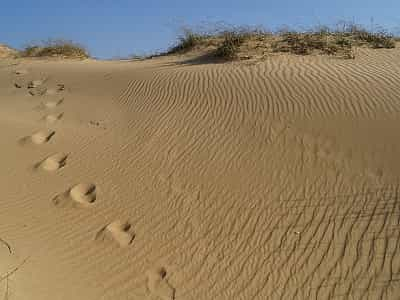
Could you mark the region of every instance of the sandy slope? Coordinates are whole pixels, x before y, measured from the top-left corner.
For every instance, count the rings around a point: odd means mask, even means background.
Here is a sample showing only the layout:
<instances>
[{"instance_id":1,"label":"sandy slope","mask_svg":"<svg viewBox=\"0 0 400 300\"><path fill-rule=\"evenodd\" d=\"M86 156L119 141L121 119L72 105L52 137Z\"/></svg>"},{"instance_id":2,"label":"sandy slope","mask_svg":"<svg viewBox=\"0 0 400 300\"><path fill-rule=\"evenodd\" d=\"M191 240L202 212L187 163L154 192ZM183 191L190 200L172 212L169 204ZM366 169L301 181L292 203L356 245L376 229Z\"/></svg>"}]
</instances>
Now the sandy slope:
<instances>
[{"instance_id":1,"label":"sandy slope","mask_svg":"<svg viewBox=\"0 0 400 300\"><path fill-rule=\"evenodd\" d=\"M12 49L6 45L0 44L0 59L7 58L14 56L17 52L16 50Z\"/></svg>"},{"instance_id":2,"label":"sandy slope","mask_svg":"<svg viewBox=\"0 0 400 300\"><path fill-rule=\"evenodd\" d=\"M167 58L136 62L1 60L0 65L0 221L0 297L11 300L86 299L398 299L400 288L400 204L398 197L400 136L400 49L387 50L360 50L355 60L341 60L324 57L277 56L258 64L193 64Z\"/></svg>"}]
</instances>

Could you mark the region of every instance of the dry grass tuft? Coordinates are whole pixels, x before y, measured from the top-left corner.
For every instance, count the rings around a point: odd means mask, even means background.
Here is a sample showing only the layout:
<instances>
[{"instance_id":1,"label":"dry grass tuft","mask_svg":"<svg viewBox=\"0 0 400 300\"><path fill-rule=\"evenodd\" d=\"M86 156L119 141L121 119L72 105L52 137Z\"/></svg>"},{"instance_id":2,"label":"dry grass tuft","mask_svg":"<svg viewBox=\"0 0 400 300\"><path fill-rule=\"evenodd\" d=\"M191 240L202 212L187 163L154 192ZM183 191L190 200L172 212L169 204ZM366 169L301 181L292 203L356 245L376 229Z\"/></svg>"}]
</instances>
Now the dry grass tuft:
<instances>
[{"instance_id":1,"label":"dry grass tuft","mask_svg":"<svg viewBox=\"0 0 400 300\"><path fill-rule=\"evenodd\" d=\"M223 39L220 45L215 49L215 53L214 54L216 57L230 60L235 59L239 56L238 55L241 45L250 37L244 33L243 33L232 31L228 32L224 32L223 35L222 33Z\"/></svg>"},{"instance_id":2,"label":"dry grass tuft","mask_svg":"<svg viewBox=\"0 0 400 300\"><path fill-rule=\"evenodd\" d=\"M52 57L75 58L86 58L90 57L88 51L83 46L73 42L60 39L55 40L50 40L43 42L39 44L35 44L27 46L24 50L20 52L20 57Z\"/></svg>"},{"instance_id":3,"label":"dry grass tuft","mask_svg":"<svg viewBox=\"0 0 400 300\"><path fill-rule=\"evenodd\" d=\"M197 33L188 28L184 28L183 33L179 36L178 37L178 41L176 45L170 48L167 52L167 54L184 53L189 51L202 44L208 37L206 34Z\"/></svg>"},{"instance_id":4,"label":"dry grass tuft","mask_svg":"<svg viewBox=\"0 0 400 300\"><path fill-rule=\"evenodd\" d=\"M352 41L341 36L325 30L320 30L322 31L306 32L307 33L293 31L280 33L275 41L271 45L273 52L286 52L298 55L308 55L314 53L341 56L345 58L354 58L353 49L353 43Z\"/></svg>"},{"instance_id":5,"label":"dry grass tuft","mask_svg":"<svg viewBox=\"0 0 400 300\"><path fill-rule=\"evenodd\" d=\"M379 48L395 48L395 40L393 35L384 30L373 31L369 31L361 26L350 23L344 23L335 29L327 27L321 27L304 32L292 31L287 31L281 32L277 35L277 39L272 45L274 52L288 52L300 55L306 55L317 52L322 54L335 55L341 56L345 58L354 58L353 48L356 46L360 47Z\"/></svg>"}]
</instances>

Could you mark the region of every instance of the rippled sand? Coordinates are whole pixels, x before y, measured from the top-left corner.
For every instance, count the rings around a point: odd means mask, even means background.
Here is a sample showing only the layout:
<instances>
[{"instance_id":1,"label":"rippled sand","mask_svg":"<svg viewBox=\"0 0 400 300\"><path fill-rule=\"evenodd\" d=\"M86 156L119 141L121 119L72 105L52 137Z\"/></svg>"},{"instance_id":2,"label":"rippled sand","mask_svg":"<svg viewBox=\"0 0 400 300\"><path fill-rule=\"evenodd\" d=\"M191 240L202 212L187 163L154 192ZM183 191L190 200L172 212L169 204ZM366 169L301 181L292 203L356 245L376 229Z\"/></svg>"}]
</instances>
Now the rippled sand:
<instances>
[{"instance_id":1,"label":"rippled sand","mask_svg":"<svg viewBox=\"0 0 400 300\"><path fill-rule=\"evenodd\" d=\"M400 291L400 204L398 197L400 168L400 49L376 50L359 49L355 61L318 56L304 57L279 55L257 63L200 64L174 57L132 62L120 61L0 60L0 239L0 296L10 300L85 299L205 299L398 299Z\"/></svg>"}]
</instances>

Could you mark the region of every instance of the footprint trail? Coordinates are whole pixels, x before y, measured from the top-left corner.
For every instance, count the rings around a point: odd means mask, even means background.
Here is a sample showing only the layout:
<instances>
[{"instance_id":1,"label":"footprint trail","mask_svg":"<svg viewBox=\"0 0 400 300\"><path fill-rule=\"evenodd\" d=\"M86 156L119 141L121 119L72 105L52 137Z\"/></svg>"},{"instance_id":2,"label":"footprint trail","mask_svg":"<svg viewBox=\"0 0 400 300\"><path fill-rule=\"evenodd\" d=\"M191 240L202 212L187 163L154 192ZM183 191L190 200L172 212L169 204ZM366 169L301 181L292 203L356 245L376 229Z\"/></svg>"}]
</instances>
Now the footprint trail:
<instances>
[{"instance_id":1,"label":"footprint trail","mask_svg":"<svg viewBox=\"0 0 400 300\"><path fill-rule=\"evenodd\" d=\"M39 131L35 133L30 136L25 137L21 139L20 139L19 143L22 145L25 145L30 143L32 144L39 145L44 144L50 141L55 134L55 131L53 130L42 130L44 131Z\"/></svg>"},{"instance_id":2,"label":"footprint trail","mask_svg":"<svg viewBox=\"0 0 400 300\"><path fill-rule=\"evenodd\" d=\"M54 205L64 207L88 207L94 204L97 198L96 191L96 186L91 183L80 183L71 188L65 192L54 197L52 201Z\"/></svg>"},{"instance_id":3,"label":"footprint trail","mask_svg":"<svg viewBox=\"0 0 400 300\"><path fill-rule=\"evenodd\" d=\"M57 153L55 154L50 156L44 160L36 164L34 168L37 169L41 169L47 171L55 171L60 169L66 166L68 155L64 153Z\"/></svg>"},{"instance_id":4,"label":"footprint trail","mask_svg":"<svg viewBox=\"0 0 400 300\"><path fill-rule=\"evenodd\" d=\"M107 225L100 230L95 236L95 240L112 240L117 243L121 247L125 247L129 245L134 241L135 235L133 231L132 232L132 227L130 223L117 220Z\"/></svg>"},{"instance_id":5,"label":"footprint trail","mask_svg":"<svg viewBox=\"0 0 400 300\"><path fill-rule=\"evenodd\" d=\"M147 272L148 288L151 294L163 300L174 300L175 298L175 290L168 282L166 278L167 274L166 268L162 267L157 267Z\"/></svg>"}]
</instances>

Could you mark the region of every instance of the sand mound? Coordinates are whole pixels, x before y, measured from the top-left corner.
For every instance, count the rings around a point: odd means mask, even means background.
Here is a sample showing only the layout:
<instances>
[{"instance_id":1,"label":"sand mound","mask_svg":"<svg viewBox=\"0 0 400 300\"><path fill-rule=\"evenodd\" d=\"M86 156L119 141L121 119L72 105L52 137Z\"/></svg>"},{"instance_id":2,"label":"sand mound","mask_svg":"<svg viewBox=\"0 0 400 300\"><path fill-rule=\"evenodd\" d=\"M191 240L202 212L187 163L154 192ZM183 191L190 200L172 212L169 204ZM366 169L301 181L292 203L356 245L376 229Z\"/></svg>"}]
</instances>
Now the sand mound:
<instances>
[{"instance_id":1,"label":"sand mound","mask_svg":"<svg viewBox=\"0 0 400 300\"><path fill-rule=\"evenodd\" d=\"M1 44L0 45L0 58L7 58L15 56L17 53L17 51L5 45Z\"/></svg>"},{"instance_id":2,"label":"sand mound","mask_svg":"<svg viewBox=\"0 0 400 300\"><path fill-rule=\"evenodd\" d=\"M0 62L0 191L0 298L36 300L59 299L199 299L398 299L400 286L399 181L400 49L359 49L354 61L324 56L275 55L257 63L201 64L196 60L167 57L131 62L17 60L18 66ZM33 98L29 92L40 87L47 91ZM19 88L13 86L18 78Z\"/></svg>"}]
</instances>

